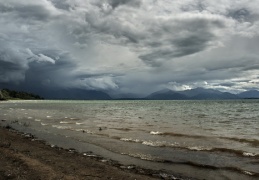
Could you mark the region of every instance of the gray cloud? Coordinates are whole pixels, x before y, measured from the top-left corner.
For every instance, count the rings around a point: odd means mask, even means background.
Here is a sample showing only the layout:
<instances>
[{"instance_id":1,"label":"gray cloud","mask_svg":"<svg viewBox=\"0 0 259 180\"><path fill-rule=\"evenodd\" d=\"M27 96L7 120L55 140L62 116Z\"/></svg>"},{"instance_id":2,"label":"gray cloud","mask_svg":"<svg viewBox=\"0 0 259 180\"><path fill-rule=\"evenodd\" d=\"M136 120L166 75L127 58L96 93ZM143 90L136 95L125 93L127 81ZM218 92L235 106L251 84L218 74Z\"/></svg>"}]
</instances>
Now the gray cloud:
<instances>
[{"instance_id":1,"label":"gray cloud","mask_svg":"<svg viewBox=\"0 0 259 180\"><path fill-rule=\"evenodd\" d=\"M51 0L51 1L53 5L54 6L58 9L69 11L70 9L74 9L74 4L73 4L68 0Z\"/></svg>"},{"instance_id":2,"label":"gray cloud","mask_svg":"<svg viewBox=\"0 0 259 180\"><path fill-rule=\"evenodd\" d=\"M11 47L5 47L8 45L0 41L0 71L0 82L14 82L16 83L24 80L24 74L28 68L28 62L26 61L27 60L22 58L26 57L22 53L20 54L18 50L14 49L9 48Z\"/></svg>"},{"instance_id":3,"label":"gray cloud","mask_svg":"<svg viewBox=\"0 0 259 180\"><path fill-rule=\"evenodd\" d=\"M235 83L231 82L225 82L227 83L222 83L217 85L224 86L231 87L235 85Z\"/></svg>"},{"instance_id":4,"label":"gray cloud","mask_svg":"<svg viewBox=\"0 0 259 180\"><path fill-rule=\"evenodd\" d=\"M109 4L114 8L115 8L121 5L125 5L136 6L136 7L140 6L141 2L140 0L108 0Z\"/></svg>"},{"instance_id":5,"label":"gray cloud","mask_svg":"<svg viewBox=\"0 0 259 180\"><path fill-rule=\"evenodd\" d=\"M155 33L146 38L154 41L150 43L151 45L151 53L140 55L140 58L144 61L152 64L152 60L156 62L157 59L164 60L169 60L173 59L177 57L185 56L200 52L210 48L217 45L217 41L219 41L219 39L214 31L223 29L225 27L223 19L214 19L215 17L208 18L194 17L185 17L180 17L179 19L175 19L165 22ZM183 31L182 33L178 33L181 28ZM157 34L156 38L152 37ZM145 43L143 46L147 46ZM156 41L159 39L161 41ZM172 24L174 25L167 25Z\"/></svg>"},{"instance_id":6,"label":"gray cloud","mask_svg":"<svg viewBox=\"0 0 259 180\"><path fill-rule=\"evenodd\" d=\"M236 89L240 91L258 85L259 59L258 47L259 9L258 3L244 0L236 2L228 0L212 1L190 0L186 1L108 0L99 1L93 0L82 1L68 0L41 0L37 1L31 0L0 0L0 84L22 88L26 87L33 89L65 88L70 87L85 89L95 89L125 93L130 92L141 94L148 93L168 86L181 89L200 86L207 87L212 87L229 90Z\"/></svg>"},{"instance_id":7,"label":"gray cloud","mask_svg":"<svg viewBox=\"0 0 259 180\"><path fill-rule=\"evenodd\" d=\"M19 1L19 2L12 0L5 2L0 1L0 11L2 15L7 16L13 16L13 18L24 19L28 22L28 20L33 20L44 21L56 14L55 9L54 9L50 6L51 4L46 1L33 1L29 0L25 5L25 2L23 1Z\"/></svg>"}]
</instances>

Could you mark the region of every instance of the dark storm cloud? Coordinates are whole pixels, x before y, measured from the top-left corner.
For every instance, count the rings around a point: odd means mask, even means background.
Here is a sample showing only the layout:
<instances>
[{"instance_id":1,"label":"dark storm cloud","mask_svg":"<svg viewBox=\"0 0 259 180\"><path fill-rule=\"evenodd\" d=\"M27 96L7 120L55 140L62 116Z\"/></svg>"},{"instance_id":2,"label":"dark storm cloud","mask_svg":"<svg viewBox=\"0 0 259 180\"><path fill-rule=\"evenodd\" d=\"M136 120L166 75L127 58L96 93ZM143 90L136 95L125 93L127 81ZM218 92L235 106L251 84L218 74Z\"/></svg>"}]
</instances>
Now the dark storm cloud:
<instances>
[{"instance_id":1,"label":"dark storm cloud","mask_svg":"<svg viewBox=\"0 0 259 180\"><path fill-rule=\"evenodd\" d=\"M34 83L36 87L42 87L55 88L60 87L61 83L62 84L66 85L68 80L69 76L68 72L72 70L74 65L70 62L61 61L57 61L55 64L43 62L36 62L34 61L29 64L30 68L29 69L26 73L26 84Z\"/></svg>"},{"instance_id":2,"label":"dark storm cloud","mask_svg":"<svg viewBox=\"0 0 259 180\"><path fill-rule=\"evenodd\" d=\"M259 15L254 13L250 11L245 8L240 8L242 9L230 10L229 14L228 12L228 16L229 16L236 20L240 22L249 22L253 23L257 21L259 17Z\"/></svg>"},{"instance_id":3,"label":"dark storm cloud","mask_svg":"<svg viewBox=\"0 0 259 180\"><path fill-rule=\"evenodd\" d=\"M107 76L112 77L116 77L124 75L122 74L118 74L104 73L98 73L100 74L96 73L92 74L88 73L90 74L84 73L83 74L79 74L75 76L76 79L80 79L83 80L88 78L92 78L94 77L96 78L101 77L105 77Z\"/></svg>"},{"instance_id":4,"label":"dark storm cloud","mask_svg":"<svg viewBox=\"0 0 259 180\"><path fill-rule=\"evenodd\" d=\"M89 1L93 4L98 6L99 7L104 7L104 6L109 9L110 8L111 8L110 10L118 8L120 6L125 6L136 7L134 8L139 7L142 3L142 1L140 0L103 0L99 1ZM110 11L108 11L108 13L109 15ZM107 12L107 11L105 12L106 14ZM107 6L108 4L108 8Z\"/></svg>"},{"instance_id":5,"label":"dark storm cloud","mask_svg":"<svg viewBox=\"0 0 259 180\"><path fill-rule=\"evenodd\" d=\"M229 12L229 16L233 18L238 20L239 21L249 21L247 20L251 19L251 15L249 11L247 9L243 8L244 9L240 9Z\"/></svg>"},{"instance_id":6,"label":"dark storm cloud","mask_svg":"<svg viewBox=\"0 0 259 180\"><path fill-rule=\"evenodd\" d=\"M258 57L257 62L254 63L256 64L248 65L245 66L241 69L244 71L257 70L259 69L259 59Z\"/></svg>"},{"instance_id":7,"label":"dark storm cloud","mask_svg":"<svg viewBox=\"0 0 259 180\"><path fill-rule=\"evenodd\" d=\"M223 86L231 87L235 85L235 83L229 82L225 83L217 84Z\"/></svg>"},{"instance_id":8,"label":"dark storm cloud","mask_svg":"<svg viewBox=\"0 0 259 180\"><path fill-rule=\"evenodd\" d=\"M169 60L178 57L186 56L192 54L205 50L210 45L206 44L212 40L213 40L214 36L213 34L207 33L207 37L204 33L204 36L198 36L192 35L188 37L180 38L173 41L172 44L171 49L164 49L152 52L152 53L139 56L144 62L151 65L155 67L155 66L159 65L156 60L163 59L167 59Z\"/></svg>"},{"instance_id":9,"label":"dark storm cloud","mask_svg":"<svg viewBox=\"0 0 259 180\"><path fill-rule=\"evenodd\" d=\"M56 8L69 11L71 8L72 10L74 6L71 4L69 4L69 1L65 0L51 0L52 3Z\"/></svg>"},{"instance_id":10,"label":"dark storm cloud","mask_svg":"<svg viewBox=\"0 0 259 180\"><path fill-rule=\"evenodd\" d=\"M153 52L145 54L139 56L144 62L153 66L157 66L157 60L161 61L162 60L170 60L175 58L189 55L203 51L215 45L211 42L217 42L218 36L213 32L216 28L219 30L225 28L224 21L219 19L215 19L195 17L188 18L182 17L184 18L177 19L175 25L169 25L167 24L175 23L174 20L168 21L163 23L161 29L156 30L160 33L166 37L161 37L162 41L160 41L160 44L156 43L158 37L155 38L151 35L145 39L153 40L154 42L149 43L150 47ZM179 29L184 29L184 35L178 34ZM145 43L143 46L147 46Z\"/></svg>"},{"instance_id":11,"label":"dark storm cloud","mask_svg":"<svg viewBox=\"0 0 259 180\"><path fill-rule=\"evenodd\" d=\"M17 50L9 48L7 43L3 42L2 43L0 39L0 82L18 82L24 80L24 74L27 69L28 69L28 64L27 66L26 60L24 60L22 56L21 57L18 51L17 53Z\"/></svg>"},{"instance_id":12,"label":"dark storm cloud","mask_svg":"<svg viewBox=\"0 0 259 180\"><path fill-rule=\"evenodd\" d=\"M3 73L8 70L9 71L18 71L23 70L25 69L20 66L20 65L13 62L8 62L0 60L0 65L1 73L5 74Z\"/></svg>"},{"instance_id":13,"label":"dark storm cloud","mask_svg":"<svg viewBox=\"0 0 259 180\"><path fill-rule=\"evenodd\" d=\"M46 20L50 17L52 16L51 9L50 10L47 6L43 6L42 3L29 3L25 5L26 4L20 3L16 3L16 2L11 0L11 1L0 2L0 12L2 15L13 16L15 17L13 18L21 18L29 20L35 20L42 21Z\"/></svg>"},{"instance_id":14,"label":"dark storm cloud","mask_svg":"<svg viewBox=\"0 0 259 180\"><path fill-rule=\"evenodd\" d=\"M103 18L100 18L96 17L101 15L99 14L94 14L94 12L90 11L88 12L87 12L85 16L85 20L87 23L86 25L80 26L72 32L76 35L85 35L94 34L98 37L103 38L101 37L106 38L110 35L110 39L105 39L105 40L110 42L111 43L117 43L122 45L126 45L130 43L137 43L146 37L144 37L144 32L140 32L135 28L137 27L131 26L134 24L129 24L122 22L128 17L120 17L123 19L119 21L117 15L110 16L106 16L106 14L101 14Z\"/></svg>"},{"instance_id":15,"label":"dark storm cloud","mask_svg":"<svg viewBox=\"0 0 259 180\"><path fill-rule=\"evenodd\" d=\"M214 35L209 33L203 33L203 36L196 36L194 35L180 39L177 39L174 43L177 48L177 49L181 50L181 53L178 54L181 56L192 54L203 50L209 45L207 43L214 39Z\"/></svg>"},{"instance_id":16,"label":"dark storm cloud","mask_svg":"<svg viewBox=\"0 0 259 180\"><path fill-rule=\"evenodd\" d=\"M5 62L0 60L0 82L4 83L12 81L20 81L24 80L24 76L23 75L25 71L26 70L19 65L15 63L11 62Z\"/></svg>"},{"instance_id":17,"label":"dark storm cloud","mask_svg":"<svg viewBox=\"0 0 259 180\"><path fill-rule=\"evenodd\" d=\"M141 2L140 0L108 0L109 4L114 8L115 8L121 5L125 5L136 6L136 7L140 6Z\"/></svg>"}]
</instances>

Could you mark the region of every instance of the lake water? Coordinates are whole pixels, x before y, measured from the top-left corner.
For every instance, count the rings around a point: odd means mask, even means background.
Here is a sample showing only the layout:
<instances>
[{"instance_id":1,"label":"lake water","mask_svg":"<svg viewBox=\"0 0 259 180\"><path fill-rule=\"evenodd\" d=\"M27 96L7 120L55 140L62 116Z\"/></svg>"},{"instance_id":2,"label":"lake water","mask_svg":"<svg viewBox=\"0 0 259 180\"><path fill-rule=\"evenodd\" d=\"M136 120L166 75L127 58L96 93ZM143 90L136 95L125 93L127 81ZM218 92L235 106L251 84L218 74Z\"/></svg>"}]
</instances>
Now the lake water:
<instances>
[{"instance_id":1,"label":"lake water","mask_svg":"<svg viewBox=\"0 0 259 180\"><path fill-rule=\"evenodd\" d=\"M92 150L96 153L104 157L116 160L126 165L135 165L150 169L162 170L169 174L178 174L199 179L259 179L259 100L204 101L60 101L42 100L40 101L9 101L0 103L0 118L11 125L23 131L31 132L44 139L58 145L74 148L81 152Z\"/></svg>"}]
</instances>

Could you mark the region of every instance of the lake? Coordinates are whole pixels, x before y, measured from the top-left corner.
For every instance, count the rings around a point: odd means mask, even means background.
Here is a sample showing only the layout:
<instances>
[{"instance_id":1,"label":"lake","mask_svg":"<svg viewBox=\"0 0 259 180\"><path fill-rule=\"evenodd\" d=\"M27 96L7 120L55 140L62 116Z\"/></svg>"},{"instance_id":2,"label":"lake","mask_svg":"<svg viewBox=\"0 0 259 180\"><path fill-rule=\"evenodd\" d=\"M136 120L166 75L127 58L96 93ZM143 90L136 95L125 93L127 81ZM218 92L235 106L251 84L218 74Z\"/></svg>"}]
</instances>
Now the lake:
<instances>
[{"instance_id":1,"label":"lake","mask_svg":"<svg viewBox=\"0 0 259 180\"><path fill-rule=\"evenodd\" d=\"M22 101L15 100L0 102L0 118L16 129L34 134L38 137L56 145L68 148L74 148L81 152L91 151L106 158L112 159L129 166L135 165L149 169L160 170L164 173L171 174L178 174L199 179L258 179L259 175L259 100L199 101L97 101L60 101L54 100Z\"/></svg>"}]
</instances>

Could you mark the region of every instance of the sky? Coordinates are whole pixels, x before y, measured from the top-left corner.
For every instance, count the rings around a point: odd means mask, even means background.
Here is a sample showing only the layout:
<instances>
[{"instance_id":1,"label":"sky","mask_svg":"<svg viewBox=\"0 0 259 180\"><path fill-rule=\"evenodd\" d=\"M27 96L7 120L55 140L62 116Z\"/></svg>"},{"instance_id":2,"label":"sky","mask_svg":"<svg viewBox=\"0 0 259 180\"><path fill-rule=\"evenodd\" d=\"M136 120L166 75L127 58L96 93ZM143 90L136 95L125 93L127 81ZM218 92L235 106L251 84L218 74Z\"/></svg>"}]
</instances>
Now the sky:
<instances>
[{"instance_id":1,"label":"sky","mask_svg":"<svg viewBox=\"0 0 259 180\"><path fill-rule=\"evenodd\" d=\"M241 92L247 90L259 88L259 0L123 0L0 0L0 87L8 87L35 92L41 92L47 90L75 88L90 90L99 90L113 94L132 93L140 95L145 95L161 89L184 90L198 87L211 88L231 92Z\"/></svg>"}]
</instances>

